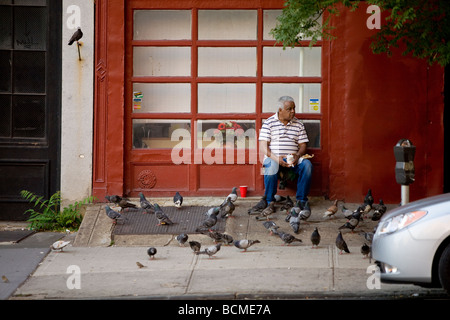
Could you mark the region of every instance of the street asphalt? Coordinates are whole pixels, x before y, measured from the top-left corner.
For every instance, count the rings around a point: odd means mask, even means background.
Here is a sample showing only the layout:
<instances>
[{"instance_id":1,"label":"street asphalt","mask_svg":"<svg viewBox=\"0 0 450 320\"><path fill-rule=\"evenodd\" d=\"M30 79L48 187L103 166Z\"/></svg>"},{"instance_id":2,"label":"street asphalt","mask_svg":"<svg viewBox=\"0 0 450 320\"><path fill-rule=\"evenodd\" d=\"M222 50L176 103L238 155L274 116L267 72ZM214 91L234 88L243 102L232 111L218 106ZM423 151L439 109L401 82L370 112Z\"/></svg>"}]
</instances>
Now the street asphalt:
<instances>
[{"instance_id":1,"label":"street asphalt","mask_svg":"<svg viewBox=\"0 0 450 320\"><path fill-rule=\"evenodd\" d=\"M371 232L377 224L368 217L353 232L344 229L343 234L351 252L341 254L335 245L338 229L346 220L341 212L330 218L324 218L323 214L333 201L320 198L311 198L312 216L301 225L299 234L295 235L285 219L286 213L279 209L271 218L282 230L302 239L302 243L296 242L286 246L277 235L271 235L254 216L246 213L260 198L237 199L234 215L227 220L226 232L236 239L257 239L261 241L244 252L232 245L223 245L218 253L211 257L204 255L195 255L188 245L180 246L171 234L114 236L112 232L112 221L105 215L104 204L89 205L86 210L82 226L78 232L69 234L49 232L38 232L17 243L0 244L0 274L7 280L0 281L0 300L78 299L142 299L165 300L238 300L317 299L321 300L352 299L449 299L443 290L423 288L415 285L381 283L377 276L375 264L361 254L360 249L365 240L360 232ZM223 201L219 198L189 198L184 201L191 205L217 205ZM207 235L191 234L189 239L201 242L203 248L215 244ZM323 237L318 248L311 248L310 235L316 226ZM60 239L72 242L61 252L53 251L48 248L53 242ZM152 260L146 253L150 246L157 248L157 253ZM157 199L161 206L171 205L168 198ZM345 204L348 208L355 209L360 204Z\"/></svg>"}]
</instances>

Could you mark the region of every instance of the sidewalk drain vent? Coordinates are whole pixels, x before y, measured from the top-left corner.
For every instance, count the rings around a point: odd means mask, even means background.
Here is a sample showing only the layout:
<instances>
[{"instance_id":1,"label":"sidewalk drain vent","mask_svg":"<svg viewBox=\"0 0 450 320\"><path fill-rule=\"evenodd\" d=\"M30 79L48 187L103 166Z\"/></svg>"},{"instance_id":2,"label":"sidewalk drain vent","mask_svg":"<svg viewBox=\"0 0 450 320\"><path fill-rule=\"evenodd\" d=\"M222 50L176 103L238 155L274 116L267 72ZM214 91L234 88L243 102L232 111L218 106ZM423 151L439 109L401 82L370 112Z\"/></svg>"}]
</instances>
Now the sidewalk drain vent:
<instances>
[{"instance_id":1,"label":"sidewalk drain vent","mask_svg":"<svg viewBox=\"0 0 450 320\"><path fill-rule=\"evenodd\" d=\"M128 220L123 222L119 221L115 227L113 233L115 235L139 235L164 234L199 233L194 231L207 217L203 214L212 207L198 206L186 206L181 208L169 207L162 207L163 212L175 223L172 225L166 225L158 226L158 221L155 214L143 214L141 210L125 210L123 214ZM226 220L219 217L217 223L212 229L221 232L225 231Z\"/></svg>"}]
</instances>

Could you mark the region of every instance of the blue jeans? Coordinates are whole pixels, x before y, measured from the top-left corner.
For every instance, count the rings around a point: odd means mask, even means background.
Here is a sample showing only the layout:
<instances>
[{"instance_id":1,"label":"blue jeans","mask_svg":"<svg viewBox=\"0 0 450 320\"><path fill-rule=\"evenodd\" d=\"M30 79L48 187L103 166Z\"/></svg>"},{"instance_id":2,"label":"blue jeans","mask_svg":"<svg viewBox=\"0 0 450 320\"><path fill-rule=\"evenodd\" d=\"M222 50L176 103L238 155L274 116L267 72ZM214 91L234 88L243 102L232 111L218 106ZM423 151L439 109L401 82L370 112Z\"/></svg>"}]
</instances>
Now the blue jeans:
<instances>
[{"instance_id":1,"label":"blue jeans","mask_svg":"<svg viewBox=\"0 0 450 320\"><path fill-rule=\"evenodd\" d=\"M304 159L301 163L294 166L289 169L298 175L297 183L296 200L301 200L299 201L305 202L308 200L307 196L308 196L310 189L312 174L312 163L308 159ZM263 163L264 171L265 197L268 203L274 200L274 196L277 192L278 178L279 164L275 161L270 158L266 158Z\"/></svg>"}]
</instances>

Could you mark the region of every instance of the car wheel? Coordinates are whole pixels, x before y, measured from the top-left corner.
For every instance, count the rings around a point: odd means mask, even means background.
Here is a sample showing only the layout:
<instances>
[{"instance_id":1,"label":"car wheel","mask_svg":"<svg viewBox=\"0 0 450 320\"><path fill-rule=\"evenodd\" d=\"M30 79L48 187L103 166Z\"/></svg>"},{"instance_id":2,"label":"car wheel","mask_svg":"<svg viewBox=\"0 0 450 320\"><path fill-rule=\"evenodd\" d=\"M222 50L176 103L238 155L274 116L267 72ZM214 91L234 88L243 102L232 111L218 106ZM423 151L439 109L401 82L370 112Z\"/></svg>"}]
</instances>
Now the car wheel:
<instances>
[{"instance_id":1,"label":"car wheel","mask_svg":"<svg viewBox=\"0 0 450 320\"><path fill-rule=\"evenodd\" d=\"M442 286L447 292L449 295L450 293L450 243L445 249L442 254L439 261L439 276L440 282Z\"/></svg>"}]
</instances>

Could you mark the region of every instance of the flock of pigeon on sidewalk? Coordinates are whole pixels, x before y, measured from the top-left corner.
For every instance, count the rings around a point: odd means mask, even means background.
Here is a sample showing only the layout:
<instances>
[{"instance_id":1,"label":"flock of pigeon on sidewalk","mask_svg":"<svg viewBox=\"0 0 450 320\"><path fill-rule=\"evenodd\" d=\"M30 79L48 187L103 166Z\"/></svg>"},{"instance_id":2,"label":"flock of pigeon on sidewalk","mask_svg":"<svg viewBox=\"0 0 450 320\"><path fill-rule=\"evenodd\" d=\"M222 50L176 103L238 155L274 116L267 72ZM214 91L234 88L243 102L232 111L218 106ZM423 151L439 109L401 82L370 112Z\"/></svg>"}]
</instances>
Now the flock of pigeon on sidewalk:
<instances>
[{"instance_id":1,"label":"flock of pigeon on sidewalk","mask_svg":"<svg viewBox=\"0 0 450 320\"><path fill-rule=\"evenodd\" d=\"M219 206L210 208L204 213L205 217L202 223L194 231L207 235L214 240L215 244L202 249L202 245L197 241L188 241L189 236L183 232L175 237L181 247L187 243L196 255L205 254L212 258L220 249L222 244L233 245L244 252L250 247L260 242L259 240L243 239L235 240L231 235L213 230L219 216L223 219L232 217L235 209L235 203L238 198L236 186ZM289 225L294 233L298 234L301 221L306 221L311 215L311 209L308 202L304 203L298 201L294 203L289 196L285 197L276 195L275 200L268 204L264 195L253 207L248 210L248 215L256 215L256 220L263 220L262 225L273 235L279 236L284 244L289 245L294 242L302 242L302 240L287 232L281 230L275 222L271 220L272 214L276 212L276 205L281 205L281 210L287 213L285 220ZM355 210L346 209L345 202L339 207L347 220L347 222L338 228L338 233L335 244L339 250L339 254L350 252L341 231L347 229L353 231L369 212L373 210L372 220L377 222L386 211L386 207L380 198L379 204L375 204L371 189L369 189L362 204ZM145 213L150 213L155 215L159 225L173 225L172 221L157 203L150 203L141 191L140 195L140 207L117 195L105 196L107 200L120 208L120 212L113 209L108 205L105 206L105 213L115 224L119 221L125 224L128 219L123 213L126 208L141 209ZM323 214L323 219L328 219L334 216L339 210L338 204L340 200L336 200ZM313 248L317 248L321 239L317 226L309 237ZM180 193L176 192L173 201L175 207L182 208L183 198ZM365 241L361 248L361 252L365 258L370 256L371 248ZM154 246L147 249L150 260L154 258L158 251ZM373 232L362 232L361 234L370 244L373 237ZM63 243L55 243L53 249L62 250Z\"/></svg>"}]
</instances>

